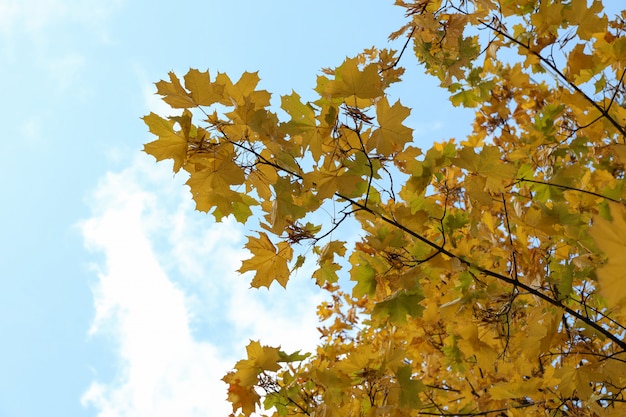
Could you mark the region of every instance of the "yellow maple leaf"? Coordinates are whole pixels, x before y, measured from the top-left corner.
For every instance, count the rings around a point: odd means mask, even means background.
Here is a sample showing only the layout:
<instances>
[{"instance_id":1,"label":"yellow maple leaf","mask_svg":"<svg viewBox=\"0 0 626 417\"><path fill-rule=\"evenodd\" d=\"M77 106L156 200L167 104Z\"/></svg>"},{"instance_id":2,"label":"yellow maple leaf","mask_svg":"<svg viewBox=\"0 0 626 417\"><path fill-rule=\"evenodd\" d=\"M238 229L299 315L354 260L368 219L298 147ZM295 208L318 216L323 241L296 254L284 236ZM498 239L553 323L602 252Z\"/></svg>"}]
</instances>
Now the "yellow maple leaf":
<instances>
[{"instance_id":1,"label":"yellow maple leaf","mask_svg":"<svg viewBox=\"0 0 626 417\"><path fill-rule=\"evenodd\" d=\"M516 398L531 397L539 392L541 388L543 388L545 381L541 378L531 378L523 380L521 378L513 381L508 381L493 386L488 390L492 398L498 400L512 398Z\"/></svg>"},{"instance_id":2,"label":"yellow maple leaf","mask_svg":"<svg viewBox=\"0 0 626 417\"><path fill-rule=\"evenodd\" d=\"M567 61L568 75L573 76L577 84L581 84L591 79L596 73L593 68L597 65L597 60L596 56L584 53L585 45L581 43L576 45L570 53Z\"/></svg>"},{"instance_id":3,"label":"yellow maple leaf","mask_svg":"<svg viewBox=\"0 0 626 417\"><path fill-rule=\"evenodd\" d=\"M208 106L217 102L223 99L224 86L211 82L209 71L201 72L196 69L191 69L184 77L185 83L185 87L189 90L191 98L196 105L203 106Z\"/></svg>"},{"instance_id":4,"label":"yellow maple leaf","mask_svg":"<svg viewBox=\"0 0 626 417\"><path fill-rule=\"evenodd\" d=\"M332 130L330 126L323 126L317 122L314 109L309 103L305 104L301 102L300 96L293 91L291 95L286 95L281 97L281 108L291 116L291 120L281 126L289 136L300 136L303 147L309 149L314 160L319 161L322 155L322 145L323 137L329 135Z\"/></svg>"},{"instance_id":5,"label":"yellow maple leaf","mask_svg":"<svg viewBox=\"0 0 626 417\"><path fill-rule=\"evenodd\" d=\"M157 90L157 94L164 96L162 99L173 108L189 108L196 107L196 105L187 91L182 86L179 79L173 72L169 72L170 81L169 82L162 80L156 83Z\"/></svg>"},{"instance_id":6,"label":"yellow maple leaf","mask_svg":"<svg viewBox=\"0 0 626 417\"><path fill-rule=\"evenodd\" d=\"M240 409L245 416L251 415L256 410L256 404L260 401L260 396L255 392L254 387L246 387L233 383L229 385L227 397L228 401L232 404L233 412L235 412ZM224 379L227 383L226 378L225 377Z\"/></svg>"},{"instance_id":7,"label":"yellow maple leaf","mask_svg":"<svg viewBox=\"0 0 626 417\"><path fill-rule=\"evenodd\" d=\"M569 25L578 25L577 32L578 36L584 40L589 40L594 33L605 32L608 20L605 14L601 15L599 14L602 12L603 6L601 1L594 0L589 7L587 0L573 0L571 4L571 8L565 13L565 17L569 20Z\"/></svg>"},{"instance_id":8,"label":"yellow maple leaf","mask_svg":"<svg viewBox=\"0 0 626 417\"><path fill-rule=\"evenodd\" d=\"M342 257L344 256L346 251L345 244L347 242L339 241L331 241L321 249L314 249L315 253L319 253L318 263L319 267L313 274L312 277L316 279L316 283L320 286L327 282L335 283L338 279L337 271L341 269L341 266L334 261L335 254Z\"/></svg>"},{"instance_id":9,"label":"yellow maple leaf","mask_svg":"<svg viewBox=\"0 0 626 417\"><path fill-rule=\"evenodd\" d=\"M259 341L250 341L249 345L246 348L248 358L245 366L255 367L260 370L277 371L281 367L278 363L281 359L279 348L268 346L262 346ZM237 366L235 367L239 369L241 367Z\"/></svg>"},{"instance_id":10,"label":"yellow maple leaf","mask_svg":"<svg viewBox=\"0 0 626 417\"><path fill-rule=\"evenodd\" d=\"M333 98L347 98L352 96L363 99L369 99L383 96L382 81L378 71L377 65L373 64L367 65L361 70L359 69L357 59L353 58L347 60L335 70L335 80L328 81L324 86L326 94Z\"/></svg>"},{"instance_id":11,"label":"yellow maple leaf","mask_svg":"<svg viewBox=\"0 0 626 417\"><path fill-rule=\"evenodd\" d=\"M243 273L249 271L255 271L255 275L251 283L253 287L258 288L263 286L269 287L274 280L278 281L284 288L289 278L289 273L288 262L292 259L293 253L292 247L286 242L280 242L276 247L264 232L259 232L259 238L252 237L248 237L248 242L245 246L253 254L252 258L243 261L241 267L238 272Z\"/></svg>"},{"instance_id":12,"label":"yellow maple leaf","mask_svg":"<svg viewBox=\"0 0 626 417\"><path fill-rule=\"evenodd\" d=\"M234 85L226 74L220 73L216 76L215 83L224 87L223 98L219 103L229 106L241 106L246 105L246 101L253 104L253 109L258 109L263 107L269 105L271 95L266 90L255 90L260 78L257 72L244 72L238 81Z\"/></svg>"},{"instance_id":13,"label":"yellow maple leaf","mask_svg":"<svg viewBox=\"0 0 626 417\"><path fill-rule=\"evenodd\" d=\"M402 105L398 101L390 106L385 96L377 103L376 109L377 117L377 121L380 127L374 131L367 144L368 149L376 149L381 155L390 155L395 152L403 150L405 145L413 140L412 135L412 130L401 123L410 115L410 110Z\"/></svg>"},{"instance_id":14,"label":"yellow maple leaf","mask_svg":"<svg viewBox=\"0 0 626 417\"><path fill-rule=\"evenodd\" d=\"M228 400L233 404L233 412L241 408L244 414L249 414L254 411L260 398L256 393L254 388L258 381L258 375L265 371L278 371L282 366L278 363L282 360L280 349L268 346L263 346L257 341L250 341L249 345L246 347L248 358L240 360L235 364L235 370L228 373L222 380L229 385L228 392Z\"/></svg>"},{"instance_id":15,"label":"yellow maple leaf","mask_svg":"<svg viewBox=\"0 0 626 417\"><path fill-rule=\"evenodd\" d=\"M593 391L591 383L598 380L601 380L602 376L600 372L597 369L599 364L595 363L579 366L568 363L555 371L554 376L555 378L560 379L559 387L559 391L566 395L572 395L575 391L578 396L585 400L591 397Z\"/></svg>"},{"instance_id":16,"label":"yellow maple leaf","mask_svg":"<svg viewBox=\"0 0 626 417\"><path fill-rule=\"evenodd\" d=\"M174 159L174 164L173 168L174 172L178 172L184 163L187 153L188 143L186 139L180 136L174 129L174 121L165 119L153 113L143 117L143 121L148 125L149 131L158 137L158 139L149 143L144 145L144 151L153 156L159 161L166 159Z\"/></svg>"},{"instance_id":17,"label":"yellow maple leaf","mask_svg":"<svg viewBox=\"0 0 626 417\"><path fill-rule=\"evenodd\" d=\"M615 306L626 307L626 258L624 255L626 252L626 211L623 207L612 204L610 206L611 221L605 219L599 215L594 216L593 221L593 225L590 230L590 234L598 247L607 256L607 262L597 270L599 290L601 294L605 297L611 306Z\"/></svg>"},{"instance_id":18,"label":"yellow maple leaf","mask_svg":"<svg viewBox=\"0 0 626 417\"><path fill-rule=\"evenodd\" d=\"M455 161L456 165L474 172L486 178L486 182L485 189L496 192L503 192L506 182L513 179L517 171L513 165L504 163L501 160L502 156L499 149L494 146L485 146L478 155L472 148L468 147L463 148L459 153L459 157Z\"/></svg>"}]
</instances>

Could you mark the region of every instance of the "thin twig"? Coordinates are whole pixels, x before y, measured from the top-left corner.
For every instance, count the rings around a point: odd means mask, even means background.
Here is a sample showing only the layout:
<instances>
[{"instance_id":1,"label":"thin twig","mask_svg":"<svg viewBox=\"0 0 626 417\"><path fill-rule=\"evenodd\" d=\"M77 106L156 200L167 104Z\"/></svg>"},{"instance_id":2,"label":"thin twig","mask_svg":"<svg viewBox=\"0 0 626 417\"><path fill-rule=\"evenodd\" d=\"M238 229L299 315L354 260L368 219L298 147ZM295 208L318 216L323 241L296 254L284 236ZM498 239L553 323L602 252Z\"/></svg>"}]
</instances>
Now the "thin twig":
<instances>
[{"instance_id":1,"label":"thin twig","mask_svg":"<svg viewBox=\"0 0 626 417\"><path fill-rule=\"evenodd\" d=\"M398 57L393 64L387 67L381 69L379 72L383 72L396 67L399 63L401 58L407 47L416 29L416 26L413 26L411 32L407 37L407 39Z\"/></svg>"}]
</instances>

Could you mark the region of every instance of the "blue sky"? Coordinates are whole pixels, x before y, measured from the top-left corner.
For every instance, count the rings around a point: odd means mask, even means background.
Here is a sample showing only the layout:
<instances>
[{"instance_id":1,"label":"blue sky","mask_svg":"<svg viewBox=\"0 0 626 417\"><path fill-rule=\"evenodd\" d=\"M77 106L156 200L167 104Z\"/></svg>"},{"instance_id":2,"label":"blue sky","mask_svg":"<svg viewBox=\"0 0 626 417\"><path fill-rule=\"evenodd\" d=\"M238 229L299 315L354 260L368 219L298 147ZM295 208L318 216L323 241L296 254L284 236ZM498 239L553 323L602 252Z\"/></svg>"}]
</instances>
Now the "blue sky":
<instances>
[{"instance_id":1,"label":"blue sky","mask_svg":"<svg viewBox=\"0 0 626 417\"><path fill-rule=\"evenodd\" d=\"M167 115L167 108L158 101L153 84L173 70L181 75L190 67L225 72L236 78L244 71L260 70L261 86L273 93L274 103L293 89L308 98L321 67L332 67L369 46L387 46L387 35L403 23L402 11L389 1L256 1L0 0L0 78L2 135L0 142L1 221L0 290L0 417L64 416L227 416L224 387L219 380L242 354L250 338L287 349L312 349L317 339L315 307L321 298L303 272L287 289L249 290L248 280L234 272L244 257L245 229L229 221L216 225L209 216L194 212L182 176L173 177L170 163L158 164L141 152L142 144L152 140L140 118L151 111ZM409 121L423 147L464 130L469 114L451 108L433 81L412 68L412 80L393 92L414 109ZM408 53L404 64L414 65Z\"/></svg>"}]
</instances>

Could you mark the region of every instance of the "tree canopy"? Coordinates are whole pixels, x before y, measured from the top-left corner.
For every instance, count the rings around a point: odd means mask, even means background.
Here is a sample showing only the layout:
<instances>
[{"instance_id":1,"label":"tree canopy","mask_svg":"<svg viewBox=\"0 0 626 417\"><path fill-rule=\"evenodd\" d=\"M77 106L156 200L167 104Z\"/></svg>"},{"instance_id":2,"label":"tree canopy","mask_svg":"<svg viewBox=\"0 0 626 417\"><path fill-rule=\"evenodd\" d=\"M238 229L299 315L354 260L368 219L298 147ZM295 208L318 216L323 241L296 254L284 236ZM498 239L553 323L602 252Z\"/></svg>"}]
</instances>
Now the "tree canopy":
<instances>
[{"instance_id":1,"label":"tree canopy","mask_svg":"<svg viewBox=\"0 0 626 417\"><path fill-rule=\"evenodd\" d=\"M608 14L600 0L395 0L406 12L406 22L389 38L401 40L402 50L371 48L318 75L315 101L305 103L296 92L281 97L281 115L270 108L270 92L258 89L259 75L246 72L235 82L227 75L191 70L181 78L174 73L156 84L158 95L181 115L166 118L152 113L143 118L156 139L144 148L158 160L172 159L174 171L183 170L189 174L187 184L198 209L212 214L218 221L229 215L243 223L257 218L260 231L251 232L246 245L251 254L238 271L251 273L253 287L286 286L294 270L312 258L317 266L311 278L330 295L318 308L321 337L317 351L288 353L252 340L246 354L224 378L234 415L248 416L262 409L276 416L626 416L626 216L624 166L626 159L626 110L624 103L626 64L626 12ZM411 109L388 99L387 88L403 79L402 57L410 53L449 92L451 104L474 109L472 133L419 149L405 120ZM359 223L359 235L354 243L338 237L349 218Z\"/></svg>"}]
</instances>

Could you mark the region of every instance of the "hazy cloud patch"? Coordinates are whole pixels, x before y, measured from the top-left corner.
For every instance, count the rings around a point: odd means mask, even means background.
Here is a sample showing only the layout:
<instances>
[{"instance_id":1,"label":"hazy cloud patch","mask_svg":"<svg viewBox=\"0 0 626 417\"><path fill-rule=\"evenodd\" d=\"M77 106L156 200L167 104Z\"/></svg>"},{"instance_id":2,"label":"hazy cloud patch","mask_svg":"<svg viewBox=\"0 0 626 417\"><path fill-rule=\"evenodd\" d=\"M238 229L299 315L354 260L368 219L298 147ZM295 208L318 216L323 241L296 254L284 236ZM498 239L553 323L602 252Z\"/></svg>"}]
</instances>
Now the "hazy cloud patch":
<instances>
[{"instance_id":1,"label":"hazy cloud patch","mask_svg":"<svg viewBox=\"0 0 626 417\"><path fill-rule=\"evenodd\" d=\"M89 198L93 216L80 224L86 246L90 250L104 255L103 260L93 266L98 278L93 290L95 315L90 332L115 339L119 364L114 381L94 380L82 398L83 405L97 408L99 417L117 416L228 415L225 386L219 379L243 356L249 339L261 340L263 344L281 345L285 350L312 349L317 341L315 307L322 297L306 276L295 277L287 292L277 285L268 290L250 290L248 277L238 275L235 271L247 254L242 248L244 241L243 228L234 222L214 223L209 216L194 212L188 191L182 185L183 177L173 179L171 168L165 164L156 164L148 157L140 156L124 171L106 174Z\"/></svg>"}]
</instances>

